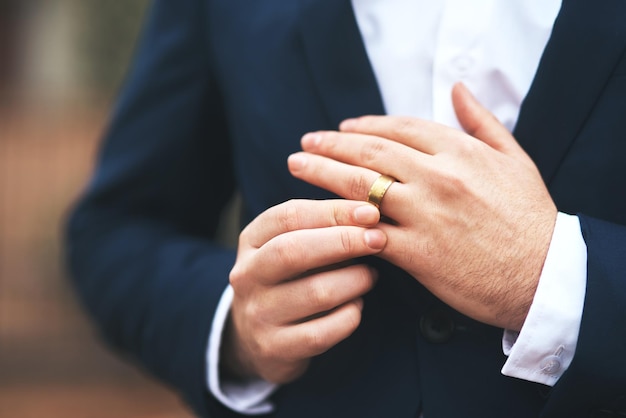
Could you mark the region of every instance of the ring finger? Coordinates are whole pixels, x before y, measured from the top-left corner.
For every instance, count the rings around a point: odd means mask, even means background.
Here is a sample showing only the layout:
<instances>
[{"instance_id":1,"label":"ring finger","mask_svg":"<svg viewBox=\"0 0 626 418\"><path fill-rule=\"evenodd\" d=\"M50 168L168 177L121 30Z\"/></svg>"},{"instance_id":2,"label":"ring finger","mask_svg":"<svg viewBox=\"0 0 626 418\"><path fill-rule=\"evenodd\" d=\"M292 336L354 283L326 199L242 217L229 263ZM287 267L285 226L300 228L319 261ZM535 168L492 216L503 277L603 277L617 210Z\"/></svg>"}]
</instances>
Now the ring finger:
<instances>
[{"instance_id":1,"label":"ring finger","mask_svg":"<svg viewBox=\"0 0 626 418\"><path fill-rule=\"evenodd\" d=\"M346 199L367 201L369 192L372 186L381 174L373 170L344 163L319 155L303 152L290 155L288 162L290 172L297 178L330 191ZM402 214L396 210L402 207L404 185L400 182L394 182L386 191L380 205L380 212L397 221L396 216Z\"/></svg>"}]
</instances>

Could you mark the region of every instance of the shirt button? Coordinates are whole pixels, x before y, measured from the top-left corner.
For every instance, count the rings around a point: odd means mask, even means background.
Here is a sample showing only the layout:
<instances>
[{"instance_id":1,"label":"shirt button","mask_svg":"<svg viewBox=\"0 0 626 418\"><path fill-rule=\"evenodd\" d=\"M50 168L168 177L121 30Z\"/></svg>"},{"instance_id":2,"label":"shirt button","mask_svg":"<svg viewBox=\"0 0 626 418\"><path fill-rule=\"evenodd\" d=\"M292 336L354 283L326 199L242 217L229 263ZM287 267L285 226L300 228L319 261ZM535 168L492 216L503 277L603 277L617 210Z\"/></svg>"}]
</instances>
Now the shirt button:
<instances>
[{"instance_id":1,"label":"shirt button","mask_svg":"<svg viewBox=\"0 0 626 418\"><path fill-rule=\"evenodd\" d=\"M471 56L465 55L460 55L453 59L452 64L455 70L459 76L467 75L474 65L474 60Z\"/></svg>"},{"instance_id":2,"label":"shirt button","mask_svg":"<svg viewBox=\"0 0 626 418\"><path fill-rule=\"evenodd\" d=\"M546 358L541 362L540 366L542 373L547 374L554 374L558 372L561 368L561 362L559 357L553 355Z\"/></svg>"}]
</instances>

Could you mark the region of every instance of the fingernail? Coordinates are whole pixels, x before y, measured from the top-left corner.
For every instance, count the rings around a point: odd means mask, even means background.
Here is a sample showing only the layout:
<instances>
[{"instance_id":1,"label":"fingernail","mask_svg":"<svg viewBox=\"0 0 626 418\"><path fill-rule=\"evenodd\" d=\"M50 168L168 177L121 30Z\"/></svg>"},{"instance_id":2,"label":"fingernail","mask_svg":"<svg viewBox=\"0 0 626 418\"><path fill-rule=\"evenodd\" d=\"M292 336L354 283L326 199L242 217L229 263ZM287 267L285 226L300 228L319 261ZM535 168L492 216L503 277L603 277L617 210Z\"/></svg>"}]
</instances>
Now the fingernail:
<instances>
[{"instance_id":1,"label":"fingernail","mask_svg":"<svg viewBox=\"0 0 626 418\"><path fill-rule=\"evenodd\" d=\"M378 250L383 249L386 243L386 237L384 233L380 230L374 229L369 230L365 231L365 243L369 248Z\"/></svg>"},{"instance_id":2,"label":"fingernail","mask_svg":"<svg viewBox=\"0 0 626 418\"><path fill-rule=\"evenodd\" d=\"M341 123L339 127L341 131L348 131L354 129L356 125L357 119L353 118L349 119L347 119L342 122Z\"/></svg>"},{"instance_id":3,"label":"fingernail","mask_svg":"<svg viewBox=\"0 0 626 418\"><path fill-rule=\"evenodd\" d=\"M320 133L307 133L302 137L301 144L304 148L310 148L317 147L320 143L322 138Z\"/></svg>"},{"instance_id":4,"label":"fingernail","mask_svg":"<svg viewBox=\"0 0 626 418\"><path fill-rule=\"evenodd\" d=\"M472 100L470 101L476 102L476 100L473 94L472 93L463 82L457 82L456 85L457 85L459 90L461 90L462 94L465 95L466 98Z\"/></svg>"},{"instance_id":5,"label":"fingernail","mask_svg":"<svg viewBox=\"0 0 626 418\"><path fill-rule=\"evenodd\" d=\"M365 204L354 209L353 215L356 222L362 225L369 225L376 224L379 220L380 214L378 210L373 205L369 204Z\"/></svg>"},{"instance_id":6,"label":"fingernail","mask_svg":"<svg viewBox=\"0 0 626 418\"><path fill-rule=\"evenodd\" d=\"M307 158L301 153L295 153L297 154L293 154L288 157L288 165L291 170L296 171L302 170L305 167L307 163Z\"/></svg>"}]
</instances>

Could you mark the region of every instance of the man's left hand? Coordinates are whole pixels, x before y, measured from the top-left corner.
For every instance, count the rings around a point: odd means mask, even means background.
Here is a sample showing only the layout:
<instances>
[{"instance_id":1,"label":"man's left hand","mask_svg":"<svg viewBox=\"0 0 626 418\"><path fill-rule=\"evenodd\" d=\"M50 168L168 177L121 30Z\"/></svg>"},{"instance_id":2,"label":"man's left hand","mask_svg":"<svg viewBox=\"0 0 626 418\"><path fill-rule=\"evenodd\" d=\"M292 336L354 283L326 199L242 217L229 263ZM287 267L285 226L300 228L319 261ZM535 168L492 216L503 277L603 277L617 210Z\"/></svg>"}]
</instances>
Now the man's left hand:
<instances>
[{"instance_id":1,"label":"man's left hand","mask_svg":"<svg viewBox=\"0 0 626 418\"><path fill-rule=\"evenodd\" d=\"M396 179L384 196L379 210L390 221L379 225L388 237L387 245L379 256L404 269L448 305L479 321L517 331L523 324L534 296L553 232L557 211L536 166L503 125L488 111L480 105L463 85L459 84L453 89L452 98L457 117L465 132L431 122L408 117L370 116L344 121L339 132L329 131L306 134L302 140L303 152L289 156L289 169L294 176L349 199L366 200L371 186L382 173Z\"/></svg>"}]
</instances>

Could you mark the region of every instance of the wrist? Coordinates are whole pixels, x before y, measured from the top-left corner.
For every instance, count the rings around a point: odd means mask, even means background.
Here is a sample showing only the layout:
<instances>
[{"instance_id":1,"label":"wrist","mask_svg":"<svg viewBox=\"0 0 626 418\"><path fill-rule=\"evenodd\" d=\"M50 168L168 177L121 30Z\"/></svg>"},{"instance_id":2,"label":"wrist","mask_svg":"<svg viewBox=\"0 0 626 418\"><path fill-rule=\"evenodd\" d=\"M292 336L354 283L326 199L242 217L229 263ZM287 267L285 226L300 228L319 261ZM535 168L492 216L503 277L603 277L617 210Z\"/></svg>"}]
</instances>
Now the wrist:
<instances>
[{"instance_id":1,"label":"wrist","mask_svg":"<svg viewBox=\"0 0 626 418\"><path fill-rule=\"evenodd\" d=\"M220 348L220 357L219 372L223 379L234 381L241 381L260 377L256 372L250 357L246 353L236 331L231 311L228 316L225 324L222 336L222 344Z\"/></svg>"}]
</instances>

